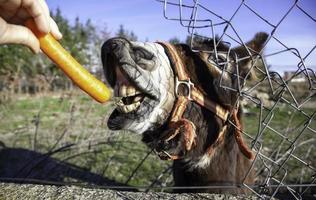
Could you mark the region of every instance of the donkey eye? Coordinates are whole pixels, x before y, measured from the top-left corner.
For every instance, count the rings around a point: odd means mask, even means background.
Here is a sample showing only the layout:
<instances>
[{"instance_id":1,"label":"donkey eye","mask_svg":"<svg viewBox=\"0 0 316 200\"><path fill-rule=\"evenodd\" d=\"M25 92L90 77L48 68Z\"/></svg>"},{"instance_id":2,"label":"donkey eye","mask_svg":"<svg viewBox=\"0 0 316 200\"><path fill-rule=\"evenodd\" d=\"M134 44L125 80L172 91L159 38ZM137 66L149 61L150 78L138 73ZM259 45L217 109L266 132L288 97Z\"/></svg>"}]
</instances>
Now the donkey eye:
<instances>
[{"instance_id":1,"label":"donkey eye","mask_svg":"<svg viewBox=\"0 0 316 200\"><path fill-rule=\"evenodd\" d=\"M217 63L219 65L226 65L224 64L228 63L228 58L226 54L219 53L217 56L216 64Z\"/></svg>"},{"instance_id":2,"label":"donkey eye","mask_svg":"<svg viewBox=\"0 0 316 200\"><path fill-rule=\"evenodd\" d=\"M151 60L153 57L153 55L149 52L146 50L142 48L134 48L134 55L137 61L138 60L142 59Z\"/></svg>"},{"instance_id":3,"label":"donkey eye","mask_svg":"<svg viewBox=\"0 0 316 200\"><path fill-rule=\"evenodd\" d=\"M137 48L134 52L136 58L141 59L139 58L144 58L145 56L144 52L142 50L138 49Z\"/></svg>"},{"instance_id":4,"label":"donkey eye","mask_svg":"<svg viewBox=\"0 0 316 200\"><path fill-rule=\"evenodd\" d=\"M140 67L146 70L148 70L150 71L154 69L156 65L156 59L155 55L146 49L141 47L134 47L132 57L135 62Z\"/></svg>"},{"instance_id":5,"label":"donkey eye","mask_svg":"<svg viewBox=\"0 0 316 200\"><path fill-rule=\"evenodd\" d=\"M209 61L212 64L216 66L221 69L225 68L224 67L228 62L227 56L222 54L217 54L217 59L215 55L210 56Z\"/></svg>"}]
</instances>

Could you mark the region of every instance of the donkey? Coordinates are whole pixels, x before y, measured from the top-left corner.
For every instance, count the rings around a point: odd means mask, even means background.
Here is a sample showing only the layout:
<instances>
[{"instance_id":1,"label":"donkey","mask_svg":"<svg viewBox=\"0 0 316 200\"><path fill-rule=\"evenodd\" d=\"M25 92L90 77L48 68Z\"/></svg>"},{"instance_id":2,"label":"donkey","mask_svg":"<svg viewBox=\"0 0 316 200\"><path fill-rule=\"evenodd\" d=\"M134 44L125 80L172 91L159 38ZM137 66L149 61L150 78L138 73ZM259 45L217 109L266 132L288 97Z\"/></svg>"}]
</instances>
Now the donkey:
<instances>
[{"instance_id":1,"label":"donkey","mask_svg":"<svg viewBox=\"0 0 316 200\"><path fill-rule=\"evenodd\" d=\"M107 83L114 89L114 95L120 99L108 120L108 127L113 130L129 130L143 135L142 141L155 150L160 158L173 160L173 173L175 186L223 186L223 188L204 187L193 192L222 192L239 193L245 191L241 189L230 189L224 186L238 185L244 183L251 184L255 182L250 169L253 157L252 153L244 142L241 136L242 124L241 109L238 105L238 97L237 90L231 90L226 88L237 88L241 85L250 77L255 76L252 70L255 58L259 57L268 36L265 32L258 32L253 39L241 46L232 48L217 39L211 40L201 40L196 43L202 51L192 51L188 45L184 44L172 45L168 43L160 42L153 43L131 42L124 38L112 38L104 43L101 50L103 67ZM219 87L223 85L228 87Z\"/></svg>"}]
</instances>

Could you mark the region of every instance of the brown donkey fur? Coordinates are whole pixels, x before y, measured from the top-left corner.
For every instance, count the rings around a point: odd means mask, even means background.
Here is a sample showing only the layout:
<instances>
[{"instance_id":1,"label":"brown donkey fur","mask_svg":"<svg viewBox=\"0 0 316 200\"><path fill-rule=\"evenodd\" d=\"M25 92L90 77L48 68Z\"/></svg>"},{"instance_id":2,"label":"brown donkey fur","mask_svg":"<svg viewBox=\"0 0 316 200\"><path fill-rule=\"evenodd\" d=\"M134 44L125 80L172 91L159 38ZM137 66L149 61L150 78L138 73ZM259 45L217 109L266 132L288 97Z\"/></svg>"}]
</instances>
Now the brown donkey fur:
<instances>
[{"instance_id":1,"label":"brown donkey fur","mask_svg":"<svg viewBox=\"0 0 316 200\"><path fill-rule=\"evenodd\" d=\"M179 134L174 140L167 143L162 140L165 136L160 135L166 131L164 126L161 130L156 130L155 133L149 132L144 133L143 141L158 151L165 151L172 155L181 155L184 159L175 160L173 164L173 173L175 186L216 186L216 188L205 189L185 190L179 189L175 192L191 191L198 192L213 192L220 193L224 192L237 193L242 193L246 191L245 189L235 189L224 186L232 186L244 183L253 185L254 181L253 171L249 172L252 161L246 157L241 151L236 141L235 135L237 130L235 126L223 121L207 109L192 102L188 105L183 117L195 123L197 137L194 146L190 151L186 151L183 144L184 140L183 135ZM176 45L177 52L184 62L192 82L212 100L216 102L232 112L237 100L237 93L218 88L219 75L213 68L206 59L210 56L208 53L195 53L186 45ZM246 44L251 50L253 55L257 55L262 49L263 45L267 38L266 33L258 33L253 40ZM251 68L251 57L238 63L241 82ZM231 74L222 80L224 85L233 88L237 88L237 78L233 77L236 72L234 66L230 66ZM231 50L240 58L247 56L246 48L241 46ZM206 50L213 50L213 41L202 41L199 45ZM228 52L228 47L221 43L217 47L217 51ZM241 115L241 108L239 108L237 113L238 121L242 124ZM217 140L221 131L224 131L221 139ZM222 130L226 123L227 125L226 129Z\"/></svg>"},{"instance_id":2,"label":"brown donkey fur","mask_svg":"<svg viewBox=\"0 0 316 200\"><path fill-rule=\"evenodd\" d=\"M238 88L238 84L242 85L249 77L254 75L251 71L252 66L256 64L255 60L260 54L268 36L266 33L257 33L254 38L243 46L236 47L231 49L223 43L216 40L200 41L196 44L204 51L194 53L188 45L180 44L174 46L195 86L211 100L231 113L236 112L237 117L228 121L223 120L207 109L191 101L187 105L183 117L194 124L196 137L193 146L188 150L184 144L186 139L184 134L186 130L180 129L180 133L170 140L165 140L169 135L169 119L165 120L161 123L153 123L150 129L143 132L143 141L157 152L166 152L170 155L176 155L181 158L173 161L173 173L175 186L222 186L222 188L186 190L176 190L176 192L223 192L240 193L246 190L224 187L243 183L254 184L252 173L247 174L250 168L252 161L246 158L236 140L236 129L234 125L238 122L242 125L241 108L234 110L238 102L238 92L226 88ZM144 80L149 82L153 79L139 79L145 76L151 76L155 69L152 63L158 63L148 61L157 59L155 53L151 53L134 43L118 38L105 43L102 48L102 56L106 78L114 88L117 83L115 72L108 66L124 66L123 70L126 80L148 92L147 88L155 88L155 84L144 84ZM145 106L149 107L139 116L137 110L124 115L116 110L111 114L108 125L111 129L130 129L133 120L140 124L149 117L144 117L156 104L154 100L145 100ZM146 72L147 68L143 58L151 63L149 73ZM174 64L168 55L168 50L164 49L173 69ZM215 58L214 49L215 43L219 58ZM138 60L142 64L140 69L136 68ZM138 72L143 74L133 77ZM139 70L130 69L130 66ZM226 62L225 67L221 62ZM220 83L226 87L220 87ZM224 73L221 72L224 66ZM156 95L151 93L151 97ZM141 59L137 59L140 55Z\"/></svg>"}]
</instances>

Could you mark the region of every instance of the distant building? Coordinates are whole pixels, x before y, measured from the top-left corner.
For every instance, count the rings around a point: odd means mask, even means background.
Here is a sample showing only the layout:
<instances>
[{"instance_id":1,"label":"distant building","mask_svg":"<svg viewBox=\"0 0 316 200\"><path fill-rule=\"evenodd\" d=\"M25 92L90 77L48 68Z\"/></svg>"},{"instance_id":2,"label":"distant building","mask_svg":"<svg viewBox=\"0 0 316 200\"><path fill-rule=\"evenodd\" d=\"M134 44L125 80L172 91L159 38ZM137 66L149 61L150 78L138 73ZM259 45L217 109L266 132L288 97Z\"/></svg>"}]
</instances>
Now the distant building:
<instances>
[{"instance_id":1,"label":"distant building","mask_svg":"<svg viewBox=\"0 0 316 200\"><path fill-rule=\"evenodd\" d=\"M292 71L285 71L284 74L283 79L286 80L292 79L291 80L291 82L306 82L307 80L306 74L302 72Z\"/></svg>"}]
</instances>

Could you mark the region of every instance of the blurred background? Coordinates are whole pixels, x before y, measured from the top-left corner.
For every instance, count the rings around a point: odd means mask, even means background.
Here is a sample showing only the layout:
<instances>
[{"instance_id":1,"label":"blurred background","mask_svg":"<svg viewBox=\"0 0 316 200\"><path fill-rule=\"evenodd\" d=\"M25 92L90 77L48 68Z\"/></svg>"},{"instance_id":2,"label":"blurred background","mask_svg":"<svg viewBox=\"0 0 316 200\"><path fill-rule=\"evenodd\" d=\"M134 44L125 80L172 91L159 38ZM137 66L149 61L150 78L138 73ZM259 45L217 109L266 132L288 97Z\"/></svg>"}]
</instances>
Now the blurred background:
<instances>
[{"instance_id":1,"label":"blurred background","mask_svg":"<svg viewBox=\"0 0 316 200\"><path fill-rule=\"evenodd\" d=\"M114 3L102 2L95 0L88 1L79 0L74 3L70 1L54 0L47 0L51 14L58 24L64 36L62 43L79 61L92 71L101 76L100 47L108 38L116 36L123 36L135 41L149 41L153 42L159 40L169 41L175 43L190 43L192 30L180 25L179 20L165 20L163 16L167 18L179 18L180 12L178 6L170 6L164 11L165 4L154 0L119 1ZM309 52L315 47L316 35L315 21L316 9L316 3L311 0L303 0L298 3L300 9L296 8L287 13L292 6L294 1L254 1L248 0L246 6L241 7L235 15L231 22L234 26L235 30L228 28L227 33L235 32L244 41L250 40L256 32L263 31L274 35L278 40L270 40L265 49L265 54L269 55L284 50L285 46L289 48L294 48L299 52L301 57L311 54L304 60L305 66L312 69L316 69L315 51ZM24 90L55 90L61 87L66 88L73 87L62 76L58 76L60 72L48 61L44 57L32 55L26 48L13 46L5 46L1 51L1 63L0 75L8 75L3 80L15 77L21 77L18 82L11 80L14 85L9 87L19 91ZM196 26L206 26L202 28L194 29L194 33L208 37L221 34L224 25L213 27L209 25L207 19L212 19L212 24L219 23L225 19L229 19L240 5L240 1L233 1L226 0L213 2L203 1L198 2L223 18L213 15L207 10L199 10L197 18L205 22L197 22ZM282 75L287 72L295 71L300 59L296 56L292 56L292 51L285 51L277 55L265 57L270 70L278 72ZM189 18L192 13L190 9L183 8L181 18ZM192 1L188 0L181 3L191 5ZM285 19L279 24L280 20L286 15ZM309 19L306 14L311 15ZM259 18L264 16L264 20ZM40 76L45 74L45 78Z\"/></svg>"},{"instance_id":2,"label":"blurred background","mask_svg":"<svg viewBox=\"0 0 316 200\"><path fill-rule=\"evenodd\" d=\"M91 72L103 80L102 66L100 56L100 48L103 42L112 37L125 37L134 41L151 41L163 40L173 43L185 43L190 44L196 35L210 38L225 33L224 41L228 41L232 47L238 45L238 41L248 42L257 32L264 31L271 35L264 50L266 71L258 71L262 75L258 81L245 86L249 95L260 100L260 104L250 99L244 99L246 111L245 125L250 141L260 141L263 146L256 150L272 159L272 164L262 161L256 163L262 166L258 179L261 184L266 183L268 178L276 179L275 183L280 184L301 183L315 183L315 132L316 124L314 116L315 112L316 28L315 24L316 10L316 1L310 0L293 1L257 0L236 1L226 0L216 1L200 0L198 10L193 17L192 7L197 1L187 0L179 1L135 0L131 1L125 0L118 1L80 0L73 1L55 0L46 0L52 15L63 34L62 45ZM72 184L110 186L133 186L139 189L148 190L153 188L165 191L164 187L172 185L171 162L161 161L140 140L140 136L125 131L117 132L109 131L106 126L107 118L113 108L113 102L103 105L96 103L76 88L51 61L43 55L33 55L27 48L16 45L2 45L0 52L0 180L4 181L61 184ZM281 164L282 169L273 173L265 170ZM293 159L293 148L301 160ZM225 20L229 21L232 25L225 28ZM277 87L271 88L271 80ZM307 188L300 188L301 192Z\"/></svg>"}]
</instances>

